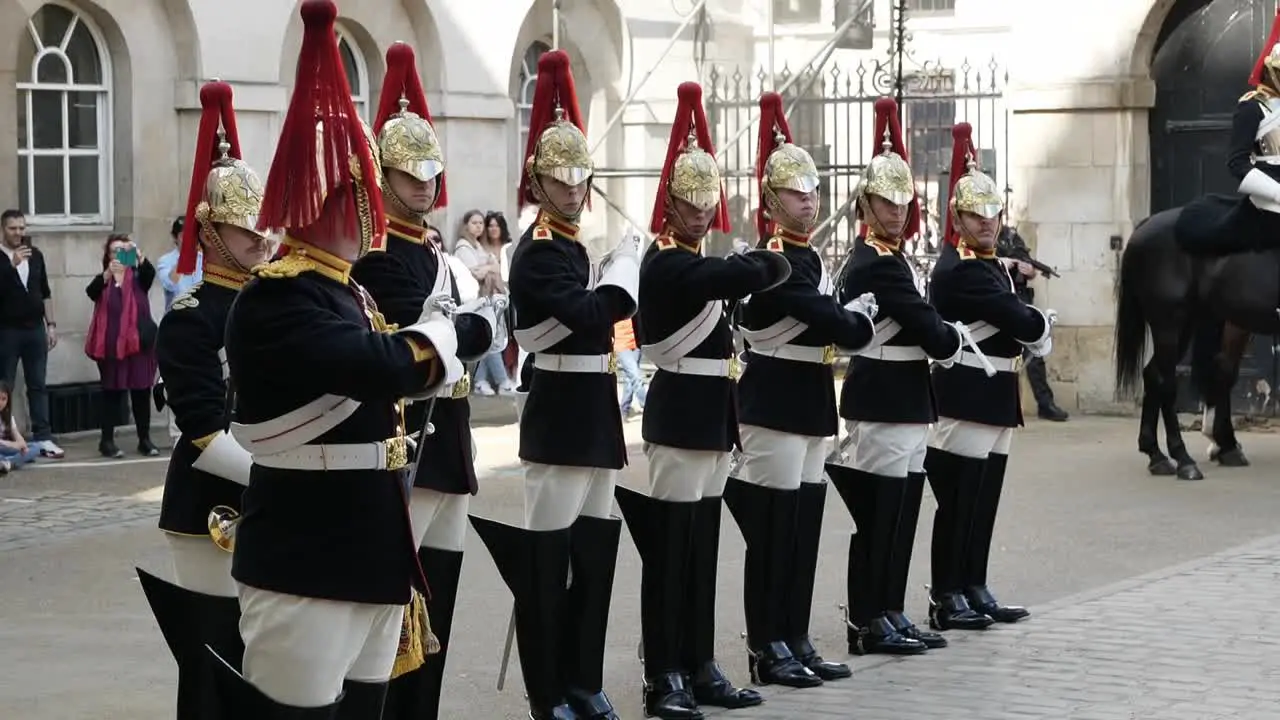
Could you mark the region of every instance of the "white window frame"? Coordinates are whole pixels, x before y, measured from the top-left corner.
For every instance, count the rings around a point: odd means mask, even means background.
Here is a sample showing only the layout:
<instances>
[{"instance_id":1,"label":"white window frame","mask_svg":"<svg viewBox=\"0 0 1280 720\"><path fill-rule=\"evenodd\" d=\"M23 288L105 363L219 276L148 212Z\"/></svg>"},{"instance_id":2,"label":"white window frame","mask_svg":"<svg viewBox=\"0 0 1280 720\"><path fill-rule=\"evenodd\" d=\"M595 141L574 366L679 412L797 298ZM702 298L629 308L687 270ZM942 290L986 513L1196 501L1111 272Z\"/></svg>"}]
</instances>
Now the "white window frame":
<instances>
[{"instance_id":1,"label":"white window frame","mask_svg":"<svg viewBox=\"0 0 1280 720\"><path fill-rule=\"evenodd\" d=\"M367 122L372 122L371 117L373 110L370 105L370 85L368 65L360 45L349 32L338 25L335 29L339 44L340 54L342 44L346 44L354 60L356 77L359 85L359 90L352 88L352 99L360 116Z\"/></svg>"},{"instance_id":2,"label":"white window frame","mask_svg":"<svg viewBox=\"0 0 1280 720\"><path fill-rule=\"evenodd\" d=\"M36 53L32 59L30 79L16 82L17 101L26 104L26 136L28 145L34 144L34 127L32 91L61 91L64 99L62 135L63 147L55 149L17 148L17 156L26 158L26 180L29 210L26 221L33 226L55 227L78 226L106 226L112 224L114 215L113 146L114 131L113 120L112 65L104 35L86 14L74 6L61 2L45 2L36 12L49 5L61 7L74 16L59 48L45 48L34 25L34 14L28 18L25 28L36 47ZM71 186L70 157L99 157L99 212L90 215L56 214L36 214L34 157L64 157L63 183L64 208L70 210ZM102 85L36 83L40 61L50 54L60 54L67 65L70 80L70 62L65 56L65 48L78 25L84 25L95 45L102 74ZM98 94L97 113L98 149L90 150L68 147L69 109L66 104L70 92L92 92Z\"/></svg>"},{"instance_id":3,"label":"white window frame","mask_svg":"<svg viewBox=\"0 0 1280 720\"><path fill-rule=\"evenodd\" d=\"M539 56L551 50L550 44L540 40L535 40L526 47L521 56L521 68L517 76L517 84L515 101L516 107L517 122L519 127L518 138L519 145L517 149L518 159L517 166L522 167L524 153L527 146L529 129L524 118L525 112L531 110L534 97L534 92L538 75L538 63L536 58L531 65L529 61L533 49L540 47L542 51Z\"/></svg>"}]
</instances>

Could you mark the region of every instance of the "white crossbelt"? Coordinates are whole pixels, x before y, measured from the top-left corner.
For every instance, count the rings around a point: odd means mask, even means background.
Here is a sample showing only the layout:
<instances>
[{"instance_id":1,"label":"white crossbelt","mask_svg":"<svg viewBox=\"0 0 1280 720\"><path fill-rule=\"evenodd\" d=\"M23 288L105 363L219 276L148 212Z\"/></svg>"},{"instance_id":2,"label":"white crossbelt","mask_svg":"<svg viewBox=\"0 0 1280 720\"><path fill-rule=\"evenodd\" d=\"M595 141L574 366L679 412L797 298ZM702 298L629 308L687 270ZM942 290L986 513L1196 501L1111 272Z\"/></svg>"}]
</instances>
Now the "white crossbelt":
<instances>
[{"instance_id":1,"label":"white crossbelt","mask_svg":"<svg viewBox=\"0 0 1280 720\"><path fill-rule=\"evenodd\" d=\"M997 372L1019 372L1021 357L1013 357L985 356ZM956 362L964 366L981 370L986 370L980 358L973 352L967 350L961 352Z\"/></svg>"},{"instance_id":2,"label":"white crossbelt","mask_svg":"<svg viewBox=\"0 0 1280 720\"><path fill-rule=\"evenodd\" d=\"M758 355L794 361L818 364L830 364L834 358L834 349L830 346L822 346L818 347L797 345L788 343L767 350L752 347L751 352Z\"/></svg>"},{"instance_id":3,"label":"white crossbelt","mask_svg":"<svg viewBox=\"0 0 1280 720\"><path fill-rule=\"evenodd\" d=\"M658 369L675 374L690 375L710 377L734 377L735 371L733 359L697 358L684 357L669 363L655 364Z\"/></svg>"},{"instance_id":4,"label":"white crossbelt","mask_svg":"<svg viewBox=\"0 0 1280 720\"><path fill-rule=\"evenodd\" d=\"M592 355L568 355L536 353L534 357L534 367L541 370L552 372L577 373L596 373L609 374L615 372L612 354Z\"/></svg>"},{"instance_id":5,"label":"white crossbelt","mask_svg":"<svg viewBox=\"0 0 1280 720\"><path fill-rule=\"evenodd\" d=\"M405 467L407 460L407 451L403 439L389 443L381 441L364 443L303 445L293 449L266 455L254 455L253 460L254 464L269 468L318 471L371 470L393 470Z\"/></svg>"},{"instance_id":6,"label":"white crossbelt","mask_svg":"<svg viewBox=\"0 0 1280 720\"><path fill-rule=\"evenodd\" d=\"M869 359L893 362L907 362L925 360L929 359L926 352L918 346L899 346L881 345L881 346L860 351L855 355Z\"/></svg>"}]
</instances>

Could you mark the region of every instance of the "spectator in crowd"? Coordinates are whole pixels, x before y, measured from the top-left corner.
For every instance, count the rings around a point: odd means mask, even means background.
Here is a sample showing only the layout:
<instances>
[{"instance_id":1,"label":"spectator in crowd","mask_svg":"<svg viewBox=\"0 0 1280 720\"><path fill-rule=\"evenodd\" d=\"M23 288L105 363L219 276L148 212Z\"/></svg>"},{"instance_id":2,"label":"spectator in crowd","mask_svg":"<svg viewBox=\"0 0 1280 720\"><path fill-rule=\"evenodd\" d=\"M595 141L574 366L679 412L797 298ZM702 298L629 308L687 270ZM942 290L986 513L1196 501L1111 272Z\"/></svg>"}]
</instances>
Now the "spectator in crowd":
<instances>
[{"instance_id":1,"label":"spectator in crowd","mask_svg":"<svg viewBox=\"0 0 1280 720\"><path fill-rule=\"evenodd\" d=\"M0 223L3 227L3 241L4 259L0 260L0 378L13 387L20 360L26 385L32 440L29 445L43 457L57 459L64 458L64 451L53 441L49 401L46 385L48 354L57 344L55 314L44 256L38 248L34 247L26 233L25 217L19 210L9 209L0 214Z\"/></svg>"},{"instance_id":2,"label":"spectator in crowd","mask_svg":"<svg viewBox=\"0 0 1280 720\"><path fill-rule=\"evenodd\" d=\"M428 224L426 238L434 246L443 253L459 294L459 303L466 303L478 298L479 284L471 274L469 269L459 260L444 249L443 238L441 233L437 227Z\"/></svg>"},{"instance_id":3,"label":"spectator in crowd","mask_svg":"<svg viewBox=\"0 0 1280 720\"><path fill-rule=\"evenodd\" d=\"M494 211L482 216L479 210L472 210L465 214L458 243L455 247L454 254L468 269L479 284L479 297L485 297L506 292L506 284L502 277L501 253L503 245L509 244L511 239L505 220L501 214ZM515 386L507 372L501 352L490 352L480 359L475 372L473 391L480 395L514 394Z\"/></svg>"},{"instance_id":4,"label":"spectator in crowd","mask_svg":"<svg viewBox=\"0 0 1280 720\"><path fill-rule=\"evenodd\" d=\"M4 474L32 461L39 456L39 450L30 446L23 437L13 417L11 402L11 385L0 379L0 474Z\"/></svg>"},{"instance_id":5,"label":"spectator in crowd","mask_svg":"<svg viewBox=\"0 0 1280 720\"><path fill-rule=\"evenodd\" d=\"M140 248L126 235L111 234L104 245L102 260L103 272L92 280L86 288L87 295L94 303L94 312L86 335L85 353L98 363L102 390L100 455L109 458L122 458L123 454L114 442L114 429L124 403L124 394L128 394L137 433L139 455L154 456L160 454L150 437L150 392L157 373L157 363L154 350L157 327L151 316L147 295L156 277L156 268L144 257Z\"/></svg>"},{"instance_id":6,"label":"spectator in crowd","mask_svg":"<svg viewBox=\"0 0 1280 720\"><path fill-rule=\"evenodd\" d=\"M177 268L180 241L183 231L185 218L179 215L171 224L171 239L174 247L158 258L155 264L157 275L164 293L164 313L168 312L175 298L185 293L202 280L202 271L203 265L202 250L197 250L196 271L189 275L178 275Z\"/></svg>"},{"instance_id":7,"label":"spectator in crowd","mask_svg":"<svg viewBox=\"0 0 1280 720\"><path fill-rule=\"evenodd\" d=\"M620 411L625 420L631 413L633 400L637 411L641 412L646 401L647 389L640 366L640 355L635 336L633 320L629 318L618 322L614 327L614 351L618 359L618 368L623 377L623 388L620 403Z\"/></svg>"}]
</instances>

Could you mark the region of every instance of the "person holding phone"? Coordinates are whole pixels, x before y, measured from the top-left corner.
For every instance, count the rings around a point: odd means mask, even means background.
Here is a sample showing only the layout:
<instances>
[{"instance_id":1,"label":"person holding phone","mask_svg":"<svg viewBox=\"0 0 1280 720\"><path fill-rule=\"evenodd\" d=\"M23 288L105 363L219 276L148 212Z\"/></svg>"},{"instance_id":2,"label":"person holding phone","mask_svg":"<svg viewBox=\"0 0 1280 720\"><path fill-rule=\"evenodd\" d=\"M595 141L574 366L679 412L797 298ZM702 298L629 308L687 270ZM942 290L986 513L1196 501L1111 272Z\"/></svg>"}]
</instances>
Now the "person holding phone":
<instances>
[{"instance_id":1,"label":"person holding phone","mask_svg":"<svg viewBox=\"0 0 1280 720\"><path fill-rule=\"evenodd\" d=\"M47 390L45 384L48 354L57 341L54 307L43 254L32 244L30 236L26 235L26 219L19 209L7 209L0 216L3 233L0 248L5 254L0 260L0 374L12 387L20 361L23 366L31 424L30 444L44 458L59 459L65 456L63 450L53 442Z\"/></svg>"},{"instance_id":2,"label":"person holding phone","mask_svg":"<svg viewBox=\"0 0 1280 720\"><path fill-rule=\"evenodd\" d=\"M152 317L147 295L156 277L155 268L128 235L112 234L106 240L102 258L103 272L87 284L86 293L94 303L94 311L85 342L85 354L95 360L99 368L103 398L100 408L101 435L98 452L105 458L122 458L123 453L114 442L114 429L125 394L129 396L138 439L137 452L145 457L160 454L150 437L150 393L157 373L157 365L154 351L157 327Z\"/></svg>"}]
</instances>

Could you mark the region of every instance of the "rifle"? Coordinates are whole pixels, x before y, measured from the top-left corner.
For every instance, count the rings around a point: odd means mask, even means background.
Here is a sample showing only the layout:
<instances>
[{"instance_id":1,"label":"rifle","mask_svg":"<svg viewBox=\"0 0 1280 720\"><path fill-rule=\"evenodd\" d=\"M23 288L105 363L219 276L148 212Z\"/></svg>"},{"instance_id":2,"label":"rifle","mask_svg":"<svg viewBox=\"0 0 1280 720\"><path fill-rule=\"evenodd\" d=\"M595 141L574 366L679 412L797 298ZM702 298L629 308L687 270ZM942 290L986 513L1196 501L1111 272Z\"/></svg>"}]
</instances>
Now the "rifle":
<instances>
[{"instance_id":1,"label":"rifle","mask_svg":"<svg viewBox=\"0 0 1280 720\"><path fill-rule=\"evenodd\" d=\"M1016 247L1007 250L1005 255L1016 260L1027 263L1044 276L1050 278L1061 278L1060 274L1057 273L1055 269L1042 262L1035 259L1025 247Z\"/></svg>"}]
</instances>

